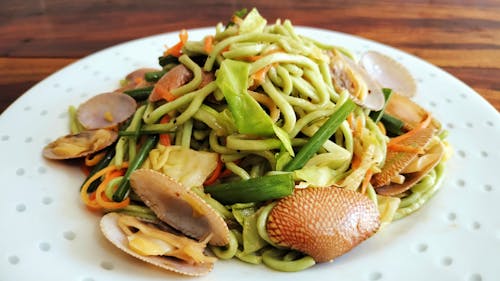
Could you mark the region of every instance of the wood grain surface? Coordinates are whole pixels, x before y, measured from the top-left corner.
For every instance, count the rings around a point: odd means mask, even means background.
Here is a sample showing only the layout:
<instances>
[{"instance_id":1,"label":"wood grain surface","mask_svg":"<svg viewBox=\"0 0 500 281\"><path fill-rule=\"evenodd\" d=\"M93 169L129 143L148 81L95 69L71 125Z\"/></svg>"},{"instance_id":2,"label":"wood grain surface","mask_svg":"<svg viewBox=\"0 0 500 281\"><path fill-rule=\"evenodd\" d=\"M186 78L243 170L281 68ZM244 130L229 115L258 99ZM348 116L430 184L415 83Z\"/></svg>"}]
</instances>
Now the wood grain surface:
<instances>
[{"instance_id":1,"label":"wood grain surface","mask_svg":"<svg viewBox=\"0 0 500 281\"><path fill-rule=\"evenodd\" d=\"M387 44L413 54L442 68L463 81L474 89L500 111L500 0L470 1L314 1L274 1L270 0L252 1L189 0L177 1L96 0L80 1L58 0L0 0L0 112L4 111L13 101L35 84L55 71L76 60L103 48L136 38L172 31L214 25L221 21L226 21L233 12L244 7L257 7L263 16L272 21L278 18L290 18L294 24L328 29L353 34Z\"/></svg>"}]
</instances>

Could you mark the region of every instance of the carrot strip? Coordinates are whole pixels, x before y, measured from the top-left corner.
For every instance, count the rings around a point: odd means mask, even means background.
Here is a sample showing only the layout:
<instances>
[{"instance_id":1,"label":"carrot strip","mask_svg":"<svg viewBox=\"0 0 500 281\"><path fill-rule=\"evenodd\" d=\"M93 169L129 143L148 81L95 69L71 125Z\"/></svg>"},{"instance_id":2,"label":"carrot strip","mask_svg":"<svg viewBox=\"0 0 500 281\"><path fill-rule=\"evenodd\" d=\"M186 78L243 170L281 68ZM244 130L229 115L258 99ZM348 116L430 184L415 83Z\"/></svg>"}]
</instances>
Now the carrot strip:
<instances>
[{"instance_id":1,"label":"carrot strip","mask_svg":"<svg viewBox=\"0 0 500 281\"><path fill-rule=\"evenodd\" d=\"M256 84L260 84L264 82L267 73L273 65L274 64L270 64L260 69L256 72L253 75L252 73L252 78L257 82L259 82Z\"/></svg>"},{"instance_id":2,"label":"carrot strip","mask_svg":"<svg viewBox=\"0 0 500 281\"><path fill-rule=\"evenodd\" d=\"M188 35L186 30L184 29L179 33L179 37L180 41L175 45L168 49L164 52L164 56L171 55L177 57L178 57L181 55L183 46L187 42L188 38Z\"/></svg>"},{"instance_id":3,"label":"carrot strip","mask_svg":"<svg viewBox=\"0 0 500 281\"><path fill-rule=\"evenodd\" d=\"M164 133L159 135L159 140L160 144L164 145L165 146L170 146L171 144L171 139L169 134L168 133ZM168 123L170 120L170 116L166 115L165 115L161 118L160 123L163 124Z\"/></svg>"},{"instance_id":4,"label":"carrot strip","mask_svg":"<svg viewBox=\"0 0 500 281\"><path fill-rule=\"evenodd\" d=\"M367 188L372 176L373 176L373 172L372 169L368 169L363 180L361 188L361 193L364 194L366 193Z\"/></svg>"},{"instance_id":5,"label":"carrot strip","mask_svg":"<svg viewBox=\"0 0 500 281\"><path fill-rule=\"evenodd\" d=\"M387 132L385 127L383 123L379 121L376 125L378 126L381 131L383 135L387 135Z\"/></svg>"},{"instance_id":6,"label":"carrot strip","mask_svg":"<svg viewBox=\"0 0 500 281\"><path fill-rule=\"evenodd\" d=\"M220 155L219 155L216 168L215 169L210 176L210 177L205 180L204 185L210 185L214 183L221 175L223 164L222 160L220 159Z\"/></svg>"},{"instance_id":7,"label":"carrot strip","mask_svg":"<svg viewBox=\"0 0 500 281\"><path fill-rule=\"evenodd\" d=\"M427 114L426 118L414 128L411 130L402 135L395 137L390 140L388 144L388 147L407 139L412 136L420 130L427 127L431 123L432 119L431 115L429 114Z\"/></svg>"},{"instance_id":8,"label":"carrot strip","mask_svg":"<svg viewBox=\"0 0 500 281\"><path fill-rule=\"evenodd\" d=\"M110 171L118 169L116 165L111 165L97 172L85 182L80 191L80 197L87 207L88 207L95 210L100 209L100 205L95 201L95 197L94 199L89 198L92 196L87 194L87 191L91 183L93 182Z\"/></svg>"},{"instance_id":9,"label":"carrot strip","mask_svg":"<svg viewBox=\"0 0 500 281\"><path fill-rule=\"evenodd\" d=\"M102 152L94 155L87 155L85 158L85 165L88 167L94 166L95 165L104 157L105 153L106 152Z\"/></svg>"},{"instance_id":10,"label":"carrot strip","mask_svg":"<svg viewBox=\"0 0 500 281\"><path fill-rule=\"evenodd\" d=\"M206 36L204 39L204 51L208 54L212 52L213 46L214 36L210 35L211 36Z\"/></svg>"},{"instance_id":11,"label":"carrot strip","mask_svg":"<svg viewBox=\"0 0 500 281\"><path fill-rule=\"evenodd\" d=\"M361 164L361 157L357 156L359 155L353 154L352 162L351 163L351 167L353 170L359 168L359 167Z\"/></svg>"},{"instance_id":12,"label":"carrot strip","mask_svg":"<svg viewBox=\"0 0 500 281\"><path fill-rule=\"evenodd\" d=\"M388 144L387 148L392 151L399 152L406 152L422 154L424 153L424 150L422 148L410 146L403 145L396 143L392 143L394 144Z\"/></svg>"},{"instance_id":13,"label":"carrot strip","mask_svg":"<svg viewBox=\"0 0 500 281\"><path fill-rule=\"evenodd\" d=\"M130 200L128 197L124 200L120 202L115 202L108 198L105 193L105 190L112 179L123 175L125 171L121 170L118 170L114 171L110 171L106 174L105 178L98 187L96 191L96 200L97 202L100 206L101 207L105 209L118 209L126 207L129 204Z\"/></svg>"}]
</instances>

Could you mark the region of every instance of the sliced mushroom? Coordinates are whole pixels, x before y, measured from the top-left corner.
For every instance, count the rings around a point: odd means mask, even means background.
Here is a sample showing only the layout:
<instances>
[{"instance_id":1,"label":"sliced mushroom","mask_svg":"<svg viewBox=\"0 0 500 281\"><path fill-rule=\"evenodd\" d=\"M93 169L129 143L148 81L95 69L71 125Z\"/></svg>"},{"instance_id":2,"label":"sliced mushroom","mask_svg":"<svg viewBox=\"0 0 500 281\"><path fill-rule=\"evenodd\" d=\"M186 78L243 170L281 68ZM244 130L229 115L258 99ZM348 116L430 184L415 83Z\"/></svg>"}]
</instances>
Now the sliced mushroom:
<instances>
[{"instance_id":1,"label":"sliced mushroom","mask_svg":"<svg viewBox=\"0 0 500 281\"><path fill-rule=\"evenodd\" d=\"M351 95L354 101L359 105L375 111L382 109L385 102L385 98L382 91L382 87L375 81L371 78L369 74L354 61L338 52L333 52L331 56L330 67L332 77L332 81L337 91L342 91L347 90ZM360 91L360 97L355 93Z\"/></svg>"},{"instance_id":2,"label":"sliced mushroom","mask_svg":"<svg viewBox=\"0 0 500 281\"><path fill-rule=\"evenodd\" d=\"M171 69L164 75L158 81L155 85L154 89L149 97L149 101L153 102L158 101L164 98L169 95L172 90L178 88L187 83L193 78L193 74L187 67L182 64L179 64Z\"/></svg>"},{"instance_id":3,"label":"sliced mushroom","mask_svg":"<svg viewBox=\"0 0 500 281\"><path fill-rule=\"evenodd\" d=\"M349 251L354 247L374 234L380 227L379 213L373 201L359 192L335 187L326 187L322 188L316 188L296 189L292 195L279 200L276 206L270 212L266 226L269 239L278 245L289 248L308 254L317 262L326 262Z\"/></svg>"},{"instance_id":4,"label":"sliced mushroom","mask_svg":"<svg viewBox=\"0 0 500 281\"><path fill-rule=\"evenodd\" d=\"M426 175L440 162L443 157L445 153L444 145L440 142L438 142L434 145L420 158L415 159L413 162L422 162L419 166L423 165L423 167L419 167L418 171L409 173L405 173L405 178L404 182L400 184L396 183L390 183L390 184L376 189L376 192L381 195L388 196L393 196L404 192L408 190L412 187L417 183ZM421 159L425 159L425 161L418 161Z\"/></svg>"},{"instance_id":5,"label":"sliced mushroom","mask_svg":"<svg viewBox=\"0 0 500 281\"><path fill-rule=\"evenodd\" d=\"M380 173L374 174L371 183L377 191L380 187L388 185L391 183L391 179L399 175L403 169L411 163L418 155L418 151L393 151L389 150L387 153L386 160ZM427 127L419 130L414 134L401 142L400 145L418 148L424 148L431 140L434 134L435 130L432 128Z\"/></svg>"},{"instance_id":6,"label":"sliced mushroom","mask_svg":"<svg viewBox=\"0 0 500 281\"><path fill-rule=\"evenodd\" d=\"M148 207L152 209L159 219L188 236L201 240L211 236L209 244L214 245L221 246L229 243L229 230L227 225L219 214L204 201L194 193L187 189L171 178L161 173L147 169L139 169L132 173L130 180L131 185L134 190Z\"/></svg>"},{"instance_id":7,"label":"sliced mushroom","mask_svg":"<svg viewBox=\"0 0 500 281\"><path fill-rule=\"evenodd\" d=\"M49 159L57 159L55 160L69 159L83 157L105 148L115 142L118 137L117 132L105 129L94 130L84 131L80 133L67 135L59 138L45 146L43 150L43 156Z\"/></svg>"},{"instance_id":8,"label":"sliced mushroom","mask_svg":"<svg viewBox=\"0 0 500 281\"><path fill-rule=\"evenodd\" d=\"M400 94L408 97L412 97L416 95L417 85L413 77L405 67L393 59L385 55L375 51L369 51L364 53L359 62L366 72L383 87L392 89L394 91Z\"/></svg>"},{"instance_id":9,"label":"sliced mushroom","mask_svg":"<svg viewBox=\"0 0 500 281\"><path fill-rule=\"evenodd\" d=\"M85 128L90 130L93 129L110 128L126 120L133 115L136 109L137 105L136 101L128 95L114 92L115 93L106 93L100 94L91 98L79 106L77 113L77 119Z\"/></svg>"},{"instance_id":10,"label":"sliced mushroom","mask_svg":"<svg viewBox=\"0 0 500 281\"><path fill-rule=\"evenodd\" d=\"M190 239L160 230L150 223L142 222L135 218L115 213L108 213L101 218L100 225L101 231L108 240L121 250L134 257L164 269L174 272L190 276L199 276L207 274L212 270L215 258L204 256L203 251L206 245L200 243ZM187 257L193 254L205 262L193 262ZM151 236L145 236L137 226L147 230ZM141 253L146 249L148 253ZM129 229L123 229L124 227Z\"/></svg>"}]
</instances>

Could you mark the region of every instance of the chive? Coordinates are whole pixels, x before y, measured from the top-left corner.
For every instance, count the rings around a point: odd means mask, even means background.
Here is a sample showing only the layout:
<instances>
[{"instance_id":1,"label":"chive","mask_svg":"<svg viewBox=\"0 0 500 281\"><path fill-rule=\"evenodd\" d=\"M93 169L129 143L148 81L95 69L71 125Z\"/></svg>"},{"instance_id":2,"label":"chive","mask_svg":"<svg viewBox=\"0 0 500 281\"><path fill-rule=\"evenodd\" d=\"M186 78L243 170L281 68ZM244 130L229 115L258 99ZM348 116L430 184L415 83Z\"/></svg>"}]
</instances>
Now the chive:
<instances>
[{"instance_id":1,"label":"chive","mask_svg":"<svg viewBox=\"0 0 500 281\"><path fill-rule=\"evenodd\" d=\"M115 154L115 151L114 146L110 146L107 151L104 157L94 166L93 167L89 174L87 178L82 184L80 188L80 190L83 186L95 173L108 166ZM87 193L91 193L91 192L95 191L101 182L100 178L95 180L89 186L87 190Z\"/></svg>"},{"instance_id":2,"label":"chive","mask_svg":"<svg viewBox=\"0 0 500 281\"><path fill-rule=\"evenodd\" d=\"M386 113L385 112L382 116L381 121L384 125L386 129L386 131L393 135L402 135L403 133L402 129L404 125L404 122L393 116Z\"/></svg>"},{"instance_id":3,"label":"chive","mask_svg":"<svg viewBox=\"0 0 500 281\"><path fill-rule=\"evenodd\" d=\"M166 70L159 70L161 71L157 71L149 72L145 73L144 77L146 81L151 82L156 82L168 71Z\"/></svg>"},{"instance_id":4,"label":"chive","mask_svg":"<svg viewBox=\"0 0 500 281\"><path fill-rule=\"evenodd\" d=\"M215 199L223 204L245 203L252 202L258 202L281 198L291 194L293 191L295 185L292 173L285 173L281 174L269 175L250 179L219 184L207 186L203 189Z\"/></svg>"},{"instance_id":5,"label":"chive","mask_svg":"<svg viewBox=\"0 0 500 281\"><path fill-rule=\"evenodd\" d=\"M136 100L144 100L148 98L152 91L154 87L152 86L147 86L149 87L145 87L128 90L122 91L126 94L130 96Z\"/></svg>"},{"instance_id":6,"label":"chive","mask_svg":"<svg viewBox=\"0 0 500 281\"><path fill-rule=\"evenodd\" d=\"M130 188L129 179L132 172L139 168L148 156L150 151L155 147L158 141L159 137L158 135L153 135L148 137L145 142L140 149L136 156L129 165L129 166L117 188L116 192L113 195L113 201L120 202L124 199Z\"/></svg>"},{"instance_id":7,"label":"chive","mask_svg":"<svg viewBox=\"0 0 500 281\"><path fill-rule=\"evenodd\" d=\"M121 136L128 136L137 137L141 135L149 135L158 134L171 133L175 133L175 130L154 130L138 129L140 130L128 131L123 130L118 132L118 135Z\"/></svg>"},{"instance_id":8,"label":"chive","mask_svg":"<svg viewBox=\"0 0 500 281\"><path fill-rule=\"evenodd\" d=\"M356 107L355 103L351 100L347 99L345 103L340 106L330 117L317 131L309 140L299 151L295 157L284 167L284 171L293 171L302 168L307 162L321 147L337 130L341 124L347 117Z\"/></svg>"},{"instance_id":9,"label":"chive","mask_svg":"<svg viewBox=\"0 0 500 281\"><path fill-rule=\"evenodd\" d=\"M177 64L179 63L178 58L172 55L168 55L166 56L162 56L158 58L159 64L159 65L163 67L169 64Z\"/></svg>"}]
</instances>

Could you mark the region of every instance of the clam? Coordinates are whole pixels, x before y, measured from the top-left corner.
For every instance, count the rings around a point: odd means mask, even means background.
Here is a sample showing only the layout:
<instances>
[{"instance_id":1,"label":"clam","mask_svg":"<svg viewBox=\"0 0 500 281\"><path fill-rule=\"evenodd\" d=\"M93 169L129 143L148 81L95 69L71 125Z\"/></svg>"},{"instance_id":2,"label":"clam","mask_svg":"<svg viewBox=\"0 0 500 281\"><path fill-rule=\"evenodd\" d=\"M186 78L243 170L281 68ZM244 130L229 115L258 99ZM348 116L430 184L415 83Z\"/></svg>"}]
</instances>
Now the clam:
<instances>
[{"instance_id":1,"label":"clam","mask_svg":"<svg viewBox=\"0 0 500 281\"><path fill-rule=\"evenodd\" d=\"M103 149L115 142L118 137L117 132L105 129L100 129L96 130L90 130L81 132L76 134L72 134L61 137L50 143L45 146L42 153L45 158L52 159L58 159L56 160L69 159L83 157Z\"/></svg>"},{"instance_id":2,"label":"clam","mask_svg":"<svg viewBox=\"0 0 500 281\"><path fill-rule=\"evenodd\" d=\"M445 153L444 145L440 141L435 144L429 148L424 155L418 157L411 162L401 172L404 176L405 179L403 183L400 184L396 183L391 183L382 187L376 188L376 192L381 195L387 196L391 196L399 194L404 192L408 190L417 183L434 168L440 162L443 157ZM415 166L410 169L408 166Z\"/></svg>"},{"instance_id":3,"label":"clam","mask_svg":"<svg viewBox=\"0 0 500 281\"><path fill-rule=\"evenodd\" d=\"M100 225L101 231L109 241L121 250L134 257L164 269L181 274L192 276L199 276L204 275L212 270L215 259L216 258L205 256L203 252L206 246L206 242L200 242L162 230L152 223L145 222L133 217L116 213L108 213L101 218Z\"/></svg>"},{"instance_id":4,"label":"clam","mask_svg":"<svg viewBox=\"0 0 500 281\"><path fill-rule=\"evenodd\" d=\"M137 88L144 87L152 85L152 83L151 82L147 82L144 78L146 73L151 72L155 72L160 71L160 69L152 68L140 68L128 74L125 78L125 85L117 90L117 92L120 92Z\"/></svg>"},{"instance_id":5,"label":"clam","mask_svg":"<svg viewBox=\"0 0 500 281\"><path fill-rule=\"evenodd\" d=\"M383 87L392 89L394 91L402 95L409 97L415 96L417 89L417 85L411 74L409 72L405 67L393 59L385 55L375 51L368 51L362 55L359 63L366 72Z\"/></svg>"},{"instance_id":6,"label":"clam","mask_svg":"<svg viewBox=\"0 0 500 281\"><path fill-rule=\"evenodd\" d=\"M93 129L110 128L126 120L133 115L136 109L137 105L136 101L128 95L114 92L115 93L104 93L93 97L80 105L77 110L77 119L83 127L89 130Z\"/></svg>"},{"instance_id":7,"label":"clam","mask_svg":"<svg viewBox=\"0 0 500 281\"><path fill-rule=\"evenodd\" d=\"M374 111L381 110L385 102L385 98L383 94L382 89L378 83L361 67L355 62L349 58L343 55L339 52L335 51L331 56L330 69L332 77L332 81L337 91L342 91L347 90L351 95L354 101L359 105Z\"/></svg>"},{"instance_id":8,"label":"clam","mask_svg":"<svg viewBox=\"0 0 500 281\"><path fill-rule=\"evenodd\" d=\"M396 151L388 150L385 163L380 173L374 174L371 181L372 185L377 189L390 184L392 179L400 174L402 170L418 157L418 151ZM428 128L419 129L416 133L400 142L401 145L416 148L424 148L431 140L434 135L435 130L432 128L426 127Z\"/></svg>"},{"instance_id":9,"label":"clam","mask_svg":"<svg viewBox=\"0 0 500 281\"><path fill-rule=\"evenodd\" d=\"M409 98L399 94L394 93L389 100L385 109L386 113L397 118L405 123L403 127L406 130L410 130L414 128L424 120L429 114L426 110L419 105L414 102ZM429 126L439 130L441 127L440 123L434 118L432 118L431 126Z\"/></svg>"},{"instance_id":10,"label":"clam","mask_svg":"<svg viewBox=\"0 0 500 281\"><path fill-rule=\"evenodd\" d=\"M178 88L187 83L193 78L193 74L187 67L182 64L179 64L171 69L164 75L159 79L149 97L149 101L153 102L161 100L167 96L172 94L170 92L174 89Z\"/></svg>"},{"instance_id":11,"label":"clam","mask_svg":"<svg viewBox=\"0 0 500 281\"><path fill-rule=\"evenodd\" d=\"M188 236L201 240L205 239L210 236L209 244L213 245L222 246L229 243L229 230L227 225L221 216L203 200L193 192L185 188L181 184L169 177L161 173L147 169L140 169L133 172L130 178L130 185L143 201L156 215L159 219Z\"/></svg>"},{"instance_id":12,"label":"clam","mask_svg":"<svg viewBox=\"0 0 500 281\"><path fill-rule=\"evenodd\" d=\"M269 214L266 226L268 235L272 242L284 247L291 248L309 255L317 262L324 262L329 261L349 251L354 247L374 234L380 227L379 213L373 201L359 192L335 187L296 189L293 194L278 201Z\"/></svg>"}]
</instances>

